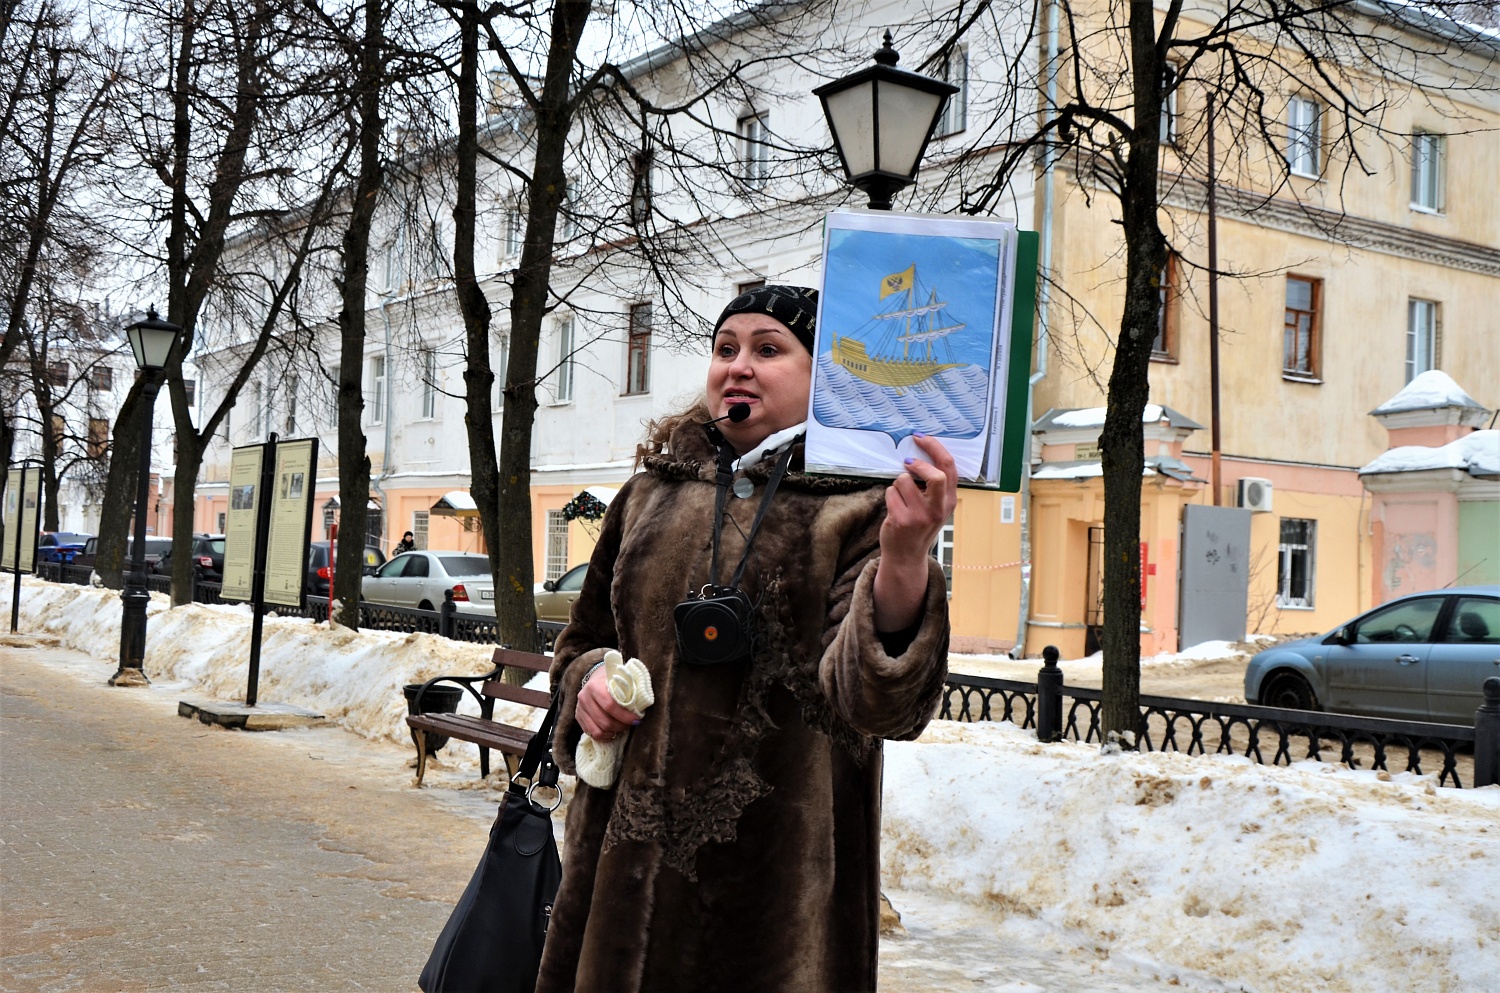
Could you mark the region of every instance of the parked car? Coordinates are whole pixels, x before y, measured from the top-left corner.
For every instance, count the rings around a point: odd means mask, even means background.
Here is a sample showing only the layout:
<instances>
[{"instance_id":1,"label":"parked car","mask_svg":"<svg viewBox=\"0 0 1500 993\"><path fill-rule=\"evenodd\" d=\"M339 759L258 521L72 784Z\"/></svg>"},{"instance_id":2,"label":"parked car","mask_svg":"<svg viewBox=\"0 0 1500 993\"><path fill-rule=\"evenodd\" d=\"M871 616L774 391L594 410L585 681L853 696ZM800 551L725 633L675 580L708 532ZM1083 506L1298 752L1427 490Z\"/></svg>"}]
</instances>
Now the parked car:
<instances>
[{"instance_id":1,"label":"parked car","mask_svg":"<svg viewBox=\"0 0 1500 993\"><path fill-rule=\"evenodd\" d=\"M431 610L438 609L444 601L446 590L453 589L458 611L494 617L494 589L488 555L451 551L418 550L397 555L364 580L361 596L368 602Z\"/></svg>"},{"instance_id":2,"label":"parked car","mask_svg":"<svg viewBox=\"0 0 1500 993\"><path fill-rule=\"evenodd\" d=\"M220 534L194 533L190 549L192 568L195 582L221 583L225 548L225 536ZM174 544L155 564L153 572L170 576L175 550Z\"/></svg>"},{"instance_id":3,"label":"parked car","mask_svg":"<svg viewBox=\"0 0 1500 993\"><path fill-rule=\"evenodd\" d=\"M310 543L304 590L306 596L327 598L329 594L329 583L332 575L329 562L329 553L330 543L326 541L316 541ZM364 550L364 574L367 578L381 565L386 562L386 556L377 546L366 546Z\"/></svg>"},{"instance_id":4,"label":"parked car","mask_svg":"<svg viewBox=\"0 0 1500 993\"><path fill-rule=\"evenodd\" d=\"M169 537L149 537L145 538L144 553L146 573L151 573L162 556L170 553L172 541ZM96 564L98 537L89 537L86 542L82 551L75 556L73 564L77 566L87 566L92 567ZM132 537L127 543L123 566L128 573L134 552L134 541Z\"/></svg>"},{"instance_id":5,"label":"parked car","mask_svg":"<svg viewBox=\"0 0 1500 993\"><path fill-rule=\"evenodd\" d=\"M38 560L45 562L72 563L78 554L83 551L89 538L94 536L86 533L58 532L44 532L38 542Z\"/></svg>"},{"instance_id":6,"label":"parked car","mask_svg":"<svg viewBox=\"0 0 1500 993\"><path fill-rule=\"evenodd\" d=\"M1447 589L1407 595L1380 606L1323 635L1287 642L1253 656L1245 673L1245 696L1248 701L1279 708L1319 710L1450 724L1473 724L1486 678L1500 675L1500 586L1490 585Z\"/></svg>"},{"instance_id":7,"label":"parked car","mask_svg":"<svg viewBox=\"0 0 1500 993\"><path fill-rule=\"evenodd\" d=\"M577 600L587 573L588 564L584 563L569 570L555 580L548 580L540 584L534 596L536 615L539 620L565 623L569 621L573 603Z\"/></svg>"}]
</instances>

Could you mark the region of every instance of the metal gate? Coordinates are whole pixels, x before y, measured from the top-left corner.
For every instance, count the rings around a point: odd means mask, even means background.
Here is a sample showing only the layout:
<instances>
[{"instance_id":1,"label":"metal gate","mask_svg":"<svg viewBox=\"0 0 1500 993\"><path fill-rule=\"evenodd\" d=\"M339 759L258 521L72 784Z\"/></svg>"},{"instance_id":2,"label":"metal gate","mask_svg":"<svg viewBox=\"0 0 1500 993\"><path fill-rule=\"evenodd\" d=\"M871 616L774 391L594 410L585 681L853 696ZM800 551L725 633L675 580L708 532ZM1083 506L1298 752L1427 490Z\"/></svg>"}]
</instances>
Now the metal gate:
<instances>
[{"instance_id":1,"label":"metal gate","mask_svg":"<svg viewBox=\"0 0 1500 993\"><path fill-rule=\"evenodd\" d=\"M1249 569L1250 510L1188 504L1183 512L1179 593L1179 650L1210 640L1242 641L1246 633Z\"/></svg>"}]
</instances>

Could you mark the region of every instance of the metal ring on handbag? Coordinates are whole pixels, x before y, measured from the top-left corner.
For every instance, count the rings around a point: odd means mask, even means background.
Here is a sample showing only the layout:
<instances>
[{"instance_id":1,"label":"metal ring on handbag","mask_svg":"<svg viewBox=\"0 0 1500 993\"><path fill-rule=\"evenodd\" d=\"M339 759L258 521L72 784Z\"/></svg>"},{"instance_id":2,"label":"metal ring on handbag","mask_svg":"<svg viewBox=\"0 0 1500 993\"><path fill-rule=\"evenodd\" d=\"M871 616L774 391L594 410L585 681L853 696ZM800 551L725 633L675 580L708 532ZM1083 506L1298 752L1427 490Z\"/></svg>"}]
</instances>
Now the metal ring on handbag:
<instances>
[{"instance_id":1,"label":"metal ring on handbag","mask_svg":"<svg viewBox=\"0 0 1500 993\"><path fill-rule=\"evenodd\" d=\"M554 784L550 786L539 781L528 785L526 791L526 799L530 802L536 803L533 795L538 788L545 789L551 789L555 794L555 798L552 804L545 808L550 812L554 811L560 806L562 799L562 792L559 785Z\"/></svg>"}]
</instances>

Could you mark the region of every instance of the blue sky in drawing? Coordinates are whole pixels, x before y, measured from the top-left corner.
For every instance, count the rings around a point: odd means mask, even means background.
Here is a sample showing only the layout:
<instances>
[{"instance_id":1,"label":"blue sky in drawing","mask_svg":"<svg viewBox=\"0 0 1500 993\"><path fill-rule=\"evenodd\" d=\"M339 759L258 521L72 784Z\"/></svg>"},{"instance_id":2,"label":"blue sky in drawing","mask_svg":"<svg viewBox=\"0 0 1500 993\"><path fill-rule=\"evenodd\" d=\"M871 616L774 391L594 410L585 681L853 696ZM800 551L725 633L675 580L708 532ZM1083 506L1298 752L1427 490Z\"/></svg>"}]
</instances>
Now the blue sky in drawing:
<instances>
[{"instance_id":1,"label":"blue sky in drawing","mask_svg":"<svg viewBox=\"0 0 1500 993\"><path fill-rule=\"evenodd\" d=\"M836 229L830 231L823 294L821 352L828 352L833 334L853 334L869 340L880 332L867 333L873 312L891 307L895 298L879 299L881 280L915 263L921 303L930 289L937 288L939 300L949 303L944 316L967 326L944 340L955 360L974 363L987 371L990 362L999 274L1000 244L999 240Z\"/></svg>"}]
</instances>

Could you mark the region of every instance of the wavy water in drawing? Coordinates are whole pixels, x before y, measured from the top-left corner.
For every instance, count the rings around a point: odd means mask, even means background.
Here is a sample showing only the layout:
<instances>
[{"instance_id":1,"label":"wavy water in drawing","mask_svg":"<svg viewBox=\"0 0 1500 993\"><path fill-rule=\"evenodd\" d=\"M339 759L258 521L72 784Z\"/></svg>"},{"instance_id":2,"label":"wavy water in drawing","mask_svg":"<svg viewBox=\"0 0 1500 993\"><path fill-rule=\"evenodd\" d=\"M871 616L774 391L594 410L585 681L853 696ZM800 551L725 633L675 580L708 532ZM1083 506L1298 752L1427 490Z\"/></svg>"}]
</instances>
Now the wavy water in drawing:
<instances>
[{"instance_id":1,"label":"wavy water in drawing","mask_svg":"<svg viewBox=\"0 0 1500 993\"><path fill-rule=\"evenodd\" d=\"M983 431L986 419L988 377L981 366L971 365L938 373L918 388L898 389L876 386L852 374L825 352L818 359L819 386L812 410L818 422L828 427L882 431L897 442L916 432L958 439L974 438Z\"/></svg>"}]
</instances>

